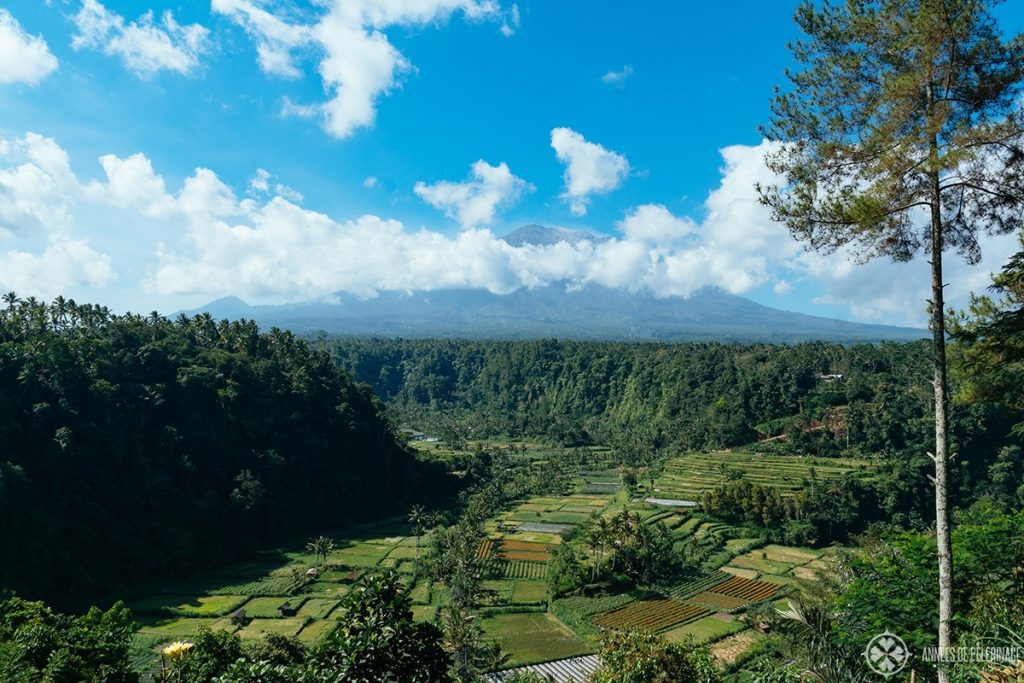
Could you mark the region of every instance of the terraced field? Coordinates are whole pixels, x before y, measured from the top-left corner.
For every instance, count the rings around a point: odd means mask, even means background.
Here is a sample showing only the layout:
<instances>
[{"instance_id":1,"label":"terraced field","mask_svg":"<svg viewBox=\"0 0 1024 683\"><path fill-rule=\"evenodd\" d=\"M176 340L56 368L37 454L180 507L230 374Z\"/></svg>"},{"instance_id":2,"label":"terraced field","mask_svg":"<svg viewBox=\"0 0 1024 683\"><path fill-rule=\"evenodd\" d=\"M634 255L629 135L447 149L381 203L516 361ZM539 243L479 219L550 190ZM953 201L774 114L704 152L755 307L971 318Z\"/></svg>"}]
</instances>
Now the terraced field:
<instances>
[{"instance_id":1,"label":"terraced field","mask_svg":"<svg viewBox=\"0 0 1024 683\"><path fill-rule=\"evenodd\" d=\"M817 479L825 481L850 476L866 479L873 475L868 461L848 459L831 459L796 456L783 456L744 452L723 453L690 453L671 460L665 466L663 476L656 482L655 491L659 497L699 501L703 492L722 484L731 473L737 473L752 483L775 487L785 496L789 496L804 486L804 482L811 479L812 472Z\"/></svg>"},{"instance_id":2,"label":"terraced field","mask_svg":"<svg viewBox=\"0 0 1024 683\"><path fill-rule=\"evenodd\" d=\"M706 575L702 575L678 584L671 589L669 593L672 597L679 599L684 599L702 592L710 590L717 585L725 582L732 578L729 574L717 570Z\"/></svg>"},{"instance_id":3,"label":"terraced field","mask_svg":"<svg viewBox=\"0 0 1024 683\"><path fill-rule=\"evenodd\" d=\"M621 608L595 616L591 619L595 624L609 628L622 629L635 628L654 631L661 631L705 616L712 611L705 607L669 598L664 599L638 601Z\"/></svg>"},{"instance_id":4,"label":"terraced field","mask_svg":"<svg viewBox=\"0 0 1024 683\"><path fill-rule=\"evenodd\" d=\"M749 603L767 599L780 589L777 584L757 580L734 577L714 587L713 592L718 594L742 599Z\"/></svg>"}]
</instances>

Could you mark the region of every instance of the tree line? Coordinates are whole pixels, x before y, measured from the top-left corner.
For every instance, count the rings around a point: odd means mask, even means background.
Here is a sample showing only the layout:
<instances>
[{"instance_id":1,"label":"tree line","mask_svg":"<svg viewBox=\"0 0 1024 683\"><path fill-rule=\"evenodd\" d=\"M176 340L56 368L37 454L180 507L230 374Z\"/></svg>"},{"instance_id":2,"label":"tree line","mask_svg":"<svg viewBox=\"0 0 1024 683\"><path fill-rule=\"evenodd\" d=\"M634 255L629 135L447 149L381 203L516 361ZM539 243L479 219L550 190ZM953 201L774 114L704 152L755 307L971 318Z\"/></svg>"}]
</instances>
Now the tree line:
<instances>
[{"instance_id":1,"label":"tree line","mask_svg":"<svg viewBox=\"0 0 1024 683\"><path fill-rule=\"evenodd\" d=\"M398 440L384 409L368 387L355 383L324 353L280 329L261 333L253 322L217 322L207 316L169 320L158 315L115 315L105 308L61 299L46 303L9 294L0 309L0 563L0 586L60 605L89 598L110 585L223 562L265 543L406 509L418 490L445 491L444 468L419 462Z\"/></svg>"}]
</instances>

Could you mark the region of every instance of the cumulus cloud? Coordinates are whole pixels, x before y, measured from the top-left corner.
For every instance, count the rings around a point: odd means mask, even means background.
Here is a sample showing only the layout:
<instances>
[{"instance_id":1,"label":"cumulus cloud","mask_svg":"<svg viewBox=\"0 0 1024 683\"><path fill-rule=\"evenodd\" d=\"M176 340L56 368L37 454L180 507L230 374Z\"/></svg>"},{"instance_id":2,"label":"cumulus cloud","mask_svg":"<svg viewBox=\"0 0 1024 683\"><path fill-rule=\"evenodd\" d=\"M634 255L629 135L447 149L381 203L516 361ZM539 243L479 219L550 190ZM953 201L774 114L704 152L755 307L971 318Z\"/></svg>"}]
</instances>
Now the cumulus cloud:
<instances>
[{"instance_id":1,"label":"cumulus cloud","mask_svg":"<svg viewBox=\"0 0 1024 683\"><path fill-rule=\"evenodd\" d=\"M649 204L636 207L617 225L629 240L665 245L675 243L696 231L697 226L690 218L680 218L673 215L665 206L658 204Z\"/></svg>"},{"instance_id":2,"label":"cumulus cloud","mask_svg":"<svg viewBox=\"0 0 1024 683\"><path fill-rule=\"evenodd\" d=\"M790 283L785 280L780 280L773 285L773 290L776 294L780 295L784 295L788 294L792 292L794 288Z\"/></svg>"},{"instance_id":3,"label":"cumulus cloud","mask_svg":"<svg viewBox=\"0 0 1024 683\"><path fill-rule=\"evenodd\" d=\"M55 141L32 132L18 139L0 141L0 272L0 290L9 290L49 298L73 286L105 286L116 278L110 258L91 247L86 240L75 237L74 207L86 193L71 170L68 155Z\"/></svg>"},{"instance_id":4,"label":"cumulus cloud","mask_svg":"<svg viewBox=\"0 0 1024 683\"><path fill-rule=\"evenodd\" d=\"M33 36L26 33L18 21L8 10L0 8L0 84L23 83L34 85L38 83L58 67L58 60L50 51L45 39L41 36Z\"/></svg>"},{"instance_id":5,"label":"cumulus cloud","mask_svg":"<svg viewBox=\"0 0 1024 683\"><path fill-rule=\"evenodd\" d=\"M587 141L580 133L568 128L560 127L551 130L551 145L557 157L567 167L564 174L565 191L561 197L570 204L570 211L575 215L581 216L586 214L592 194L602 194L610 192L618 188L629 174L630 166L625 157L598 144Z\"/></svg>"},{"instance_id":6,"label":"cumulus cloud","mask_svg":"<svg viewBox=\"0 0 1024 683\"><path fill-rule=\"evenodd\" d=\"M491 225L498 209L512 205L526 192L535 189L528 182L512 174L506 162L494 167L481 159L472 165L469 178L463 182L442 181L429 186L421 181L414 186L414 192L427 203L459 222L463 228Z\"/></svg>"},{"instance_id":7,"label":"cumulus cloud","mask_svg":"<svg viewBox=\"0 0 1024 683\"><path fill-rule=\"evenodd\" d=\"M54 237L49 240L45 249L39 254L18 250L0 251L0 290L17 292L49 299L66 292L69 287L82 286L105 287L116 279L110 257L95 250L85 241Z\"/></svg>"},{"instance_id":8,"label":"cumulus cloud","mask_svg":"<svg viewBox=\"0 0 1024 683\"><path fill-rule=\"evenodd\" d=\"M634 72L633 67L627 64L623 66L621 70L617 71L613 70L609 71L602 76L600 80L604 83L620 88L624 87L626 82Z\"/></svg>"},{"instance_id":9,"label":"cumulus cloud","mask_svg":"<svg viewBox=\"0 0 1024 683\"><path fill-rule=\"evenodd\" d=\"M11 236L22 236L45 232L62 232L70 228L72 221L71 209L77 189L77 183L71 170L67 154L53 140L30 132L21 139L3 142L5 161L10 158L11 164L0 167L0 234Z\"/></svg>"},{"instance_id":10,"label":"cumulus cloud","mask_svg":"<svg viewBox=\"0 0 1024 683\"><path fill-rule=\"evenodd\" d=\"M724 148L720 183L706 198L700 220L674 214L664 205L645 203L626 212L611 239L547 245L510 246L483 226L518 180L506 167L477 162L467 182L423 186L444 209L468 226L454 236L374 215L335 218L307 208L265 169L256 169L240 195L213 170L201 167L178 183L166 182L144 154L99 157L96 178L81 182L72 170L68 155L55 141L33 134L0 142L0 287L48 297L74 286L105 286L116 278L111 259L85 239L88 218L120 211L119 219L148 228L123 237L139 240L131 249L154 254L141 283L146 291L171 296L237 294L257 303L333 298L339 291L370 297L382 291L411 291L450 288L481 288L504 294L523 287L555 286L573 288L595 285L650 292L658 296L685 296L710 285L741 295L764 286L785 295L798 280L802 290L817 288L819 304L844 307L857 319L923 325L930 271L923 257L905 265L879 260L856 266L845 252L826 255L805 252L758 202L752 185L774 180L762 163L771 143ZM984 264L975 268L950 255L946 263L949 305L963 306L970 291L981 291L1017 246L1013 236L982 238Z\"/></svg>"},{"instance_id":11,"label":"cumulus cloud","mask_svg":"<svg viewBox=\"0 0 1024 683\"><path fill-rule=\"evenodd\" d=\"M367 189L371 189L375 187L379 184L379 179L375 176L368 176L363 180L362 186Z\"/></svg>"},{"instance_id":12,"label":"cumulus cloud","mask_svg":"<svg viewBox=\"0 0 1024 683\"><path fill-rule=\"evenodd\" d=\"M138 20L126 23L123 17L109 10L96 0L83 0L81 10L71 18L78 30L71 43L75 49L89 48L100 50L106 55L119 57L128 69L141 78L148 78L163 70L187 74L199 65L199 59L209 48L209 30L198 24L183 26L176 21L170 11L164 12L159 23L155 22L152 11L146 12Z\"/></svg>"},{"instance_id":13,"label":"cumulus cloud","mask_svg":"<svg viewBox=\"0 0 1024 683\"><path fill-rule=\"evenodd\" d=\"M291 16L261 0L212 0L212 10L226 15L244 28L256 44L260 67L268 74L294 78L302 73L294 55L304 50L322 53L317 69L329 97L326 102L310 105L285 100L282 113L320 118L326 131L337 138L348 138L358 129L372 125L375 121L377 101L400 84L401 75L412 71L412 64L390 41L385 31L393 27L424 26L442 23L458 12L471 21L501 20L503 33L511 33L518 24L518 6L505 12L495 0L330 0L320 4L327 11L313 20Z\"/></svg>"}]
</instances>

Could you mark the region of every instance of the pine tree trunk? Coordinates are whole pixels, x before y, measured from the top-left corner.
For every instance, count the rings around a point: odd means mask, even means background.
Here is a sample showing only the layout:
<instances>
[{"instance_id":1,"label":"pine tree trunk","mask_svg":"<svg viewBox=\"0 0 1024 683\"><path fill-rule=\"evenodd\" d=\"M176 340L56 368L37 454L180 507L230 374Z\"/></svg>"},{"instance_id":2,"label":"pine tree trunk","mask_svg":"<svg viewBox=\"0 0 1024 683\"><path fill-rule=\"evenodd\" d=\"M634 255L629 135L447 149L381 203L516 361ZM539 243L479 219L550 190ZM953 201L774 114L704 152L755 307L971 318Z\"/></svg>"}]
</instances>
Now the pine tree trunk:
<instances>
[{"instance_id":1,"label":"pine tree trunk","mask_svg":"<svg viewBox=\"0 0 1024 683\"><path fill-rule=\"evenodd\" d=\"M932 301L931 314L931 325L933 336L934 407L935 421L935 480L936 536L939 571L939 609L938 642L940 661L951 645L952 594L952 556L948 502L948 396L945 339L942 263L943 243L939 177L936 171L932 176L931 239ZM939 683L949 683L949 673L944 664L938 666Z\"/></svg>"}]
</instances>

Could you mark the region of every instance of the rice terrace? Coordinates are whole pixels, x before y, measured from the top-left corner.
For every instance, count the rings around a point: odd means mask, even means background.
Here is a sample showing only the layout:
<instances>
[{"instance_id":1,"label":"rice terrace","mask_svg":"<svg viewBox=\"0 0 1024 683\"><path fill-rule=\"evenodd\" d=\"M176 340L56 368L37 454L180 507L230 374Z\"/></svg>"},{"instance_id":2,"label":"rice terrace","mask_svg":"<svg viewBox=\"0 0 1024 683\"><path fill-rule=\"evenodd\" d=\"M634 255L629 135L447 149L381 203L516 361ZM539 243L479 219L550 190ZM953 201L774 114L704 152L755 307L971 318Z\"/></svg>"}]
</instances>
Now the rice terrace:
<instances>
[{"instance_id":1,"label":"rice terrace","mask_svg":"<svg viewBox=\"0 0 1024 683\"><path fill-rule=\"evenodd\" d=\"M642 502L643 493L626 491L616 470L593 470L562 464L560 474L566 482L565 493L523 497L486 520L486 536L474 552L485 574L486 599L480 624L486 637L509 655L502 666L513 667L594 653L601 629L637 628L663 634L669 641L711 643L751 627L742 617L745 607L767 601L782 603L791 583L814 579L815 570L827 570L829 552L773 544L690 509L676 509ZM160 647L206 628L233 633L248 641L274 634L293 638L313 647L337 628L341 600L369 573L394 570L408 589L414 619L433 623L448 596L444 585L426 576L423 567L430 541L429 532L417 538L407 520L398 518L391 521L332 533L333 548L322 562L307 549L281 549L255 561L161 585L158 593L140 585L127 603L142 624L134 644L136 662L154 667ZM547 578L550 564L560 545L572 547L584 558L593 553L581 530L627 511L645 525L663 524L670 530L675 549L694 542L706 559L693 575L674 585L619 585L598 596L553 598ZM699 473L695 480L708 489L724 481L720 455L687 454L669 462L653 489L658 495L683 493L678 484L683 471ZM815 460L752 454L729 461L733 471L757 471L758 481L771 482L762 473L779 462L780 481L805 481L819 465ZM547 466L566 452L534 443L514 455L519 461ZM844 472L868 473L858 463L848 462L841 468L823 468L825 477ZM692 485L684 494L698 499L704 488ZM592 449L597 458L607 457L607 449ZM502 450L506 444L491 442L483 446Z\"/></svg>"}]
</instances>

